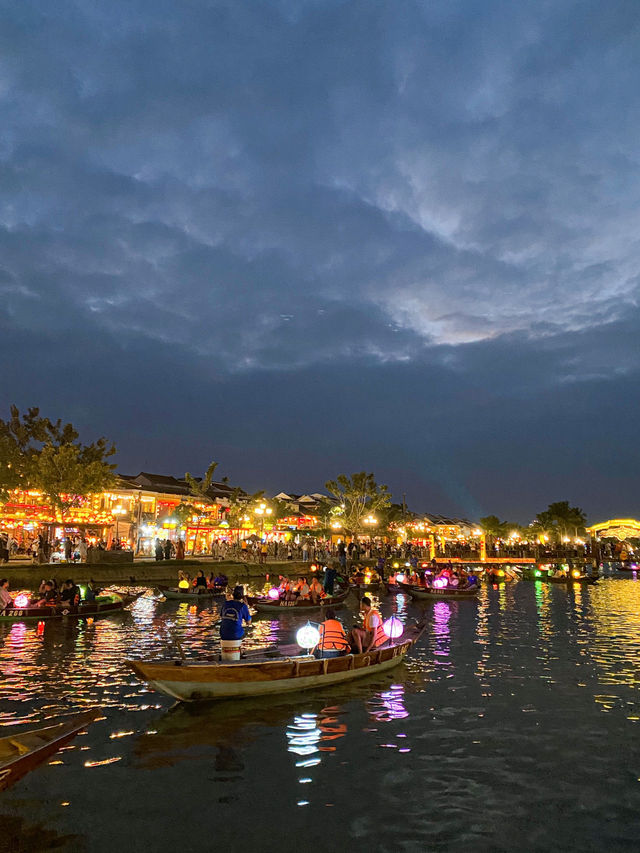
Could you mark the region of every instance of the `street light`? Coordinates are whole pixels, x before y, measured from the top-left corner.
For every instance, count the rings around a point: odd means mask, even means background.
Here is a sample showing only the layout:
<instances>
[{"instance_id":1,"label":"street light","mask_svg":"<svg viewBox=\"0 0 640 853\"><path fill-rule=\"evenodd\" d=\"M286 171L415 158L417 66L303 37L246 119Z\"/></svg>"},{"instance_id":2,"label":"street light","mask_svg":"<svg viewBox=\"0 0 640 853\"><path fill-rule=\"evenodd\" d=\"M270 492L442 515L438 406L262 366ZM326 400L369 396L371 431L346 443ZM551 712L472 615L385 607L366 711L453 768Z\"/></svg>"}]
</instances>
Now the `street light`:
<instances>
[{"instance_id":1,"label":"street light","mask_svg":"<svg viewBox=\"0 0 640 853\"><path fill-rule=\"evenodd\" d=\"M260 506L254 509L254 513L260 517L261 527L261 539L264 531L264 517L272 514L273 512L272 508L266 506L263 502Z\"/></svg>"},{"instance_id":2,"label":"street light","mask_svg":"<svg viewBox=\"0 0 640 853\"><path fill-rule=\"evenodd\" d=\"M121 506L117 506L112 508L112 513L115 517L116 525L116 534L115 538L118 539L119 537L119 517L127 513L127 510Z\"/></svg>"}]
</instances>

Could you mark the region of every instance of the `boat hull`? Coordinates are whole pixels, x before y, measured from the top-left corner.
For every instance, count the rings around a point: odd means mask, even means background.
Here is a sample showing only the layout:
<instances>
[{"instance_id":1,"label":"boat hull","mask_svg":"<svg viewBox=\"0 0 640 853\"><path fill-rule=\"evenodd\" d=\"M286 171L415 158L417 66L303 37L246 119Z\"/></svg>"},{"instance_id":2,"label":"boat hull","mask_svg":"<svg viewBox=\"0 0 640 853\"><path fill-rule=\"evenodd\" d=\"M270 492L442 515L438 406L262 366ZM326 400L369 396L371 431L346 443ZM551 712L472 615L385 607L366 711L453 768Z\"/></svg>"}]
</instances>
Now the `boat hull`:
<instances>
[{"instance_id":1,"label":"boat hull","mask_svg":"<svg viewBox=\"0 0 640 853\"><path fill-rule=\"evenodd\" d=\"M479 588L462 590L443 588L419 588L404 584L402 584L402 589L410 595L414 600L429 600L431 601L445 599L460 599L464 600L468 599L475 600L478 596Z\"/></svg>"},{"instance_id":2,"label":"boat hull","mask_svg":"<svg viewBox=\"0 0 640 853\"><path fill-rule=\"evenodd\" d=\"M301 601L297 599L290 601L272 601L267 599L255 598L250 598L249 603L256 608L257 612L272 613L282 613L307 614L331 607L336 608L343 606L344 602L347 597L349 591L348 590L340 594L326 598L315 604L309 600Z\"/></svg>"},{"instance_id":3,"label":"boat hull","mask_svg":"<svg viewBox=\"0 0 640 853\"><path fill-rule=\"evenodd\" d=\"M159 662L127 661L128 666L144 681L157 691L186 702L232 698L257 697L324 687L383 672L398 665L424 630L422 626L408 632L394 645L359 654L351 654L336 658L316 659L311 656L285 658L255 663L186 663L178 660Z\"/></svg>"},{"instance_id":4,"label":"boat hull","mask_svg":"<svg viewBox=\"0 0 640 853\"><path fill-rule=\"evenodd\" d=\"M192 601L209 600L215 598L220 598L224 597L225 593L224 591L218 591L208 590L202 593L188 592L183 592L173 589L159 586L157 589L167 600L177 600Z\"/></svg>"},{"instance_id":5,"label":"boat hull","mask_svg":"<svg viewBox=\"0 0 640 853\"><path fill-rule=\"evenodd\" d=\"M122 612L124 607L124 601L116 596L112 596L119 599L110 601L83 603L76 606L37 607L11 608L0 612L0 622L7 621L35 621L52 620L66 618L81 618L94 617Z\"/></svg>"},{"instance_id":6,"label":"boat hull","mask_svg":"<svg viewBox=\"0 0 640 853\"><path fill-rule=\"evenodd\" d=\"M33 730L21 731L0 739L0 790L5 790L64 746L101 713L96 710L77 715L68 721L56 725Z\"/></svg>"}]
</instances>

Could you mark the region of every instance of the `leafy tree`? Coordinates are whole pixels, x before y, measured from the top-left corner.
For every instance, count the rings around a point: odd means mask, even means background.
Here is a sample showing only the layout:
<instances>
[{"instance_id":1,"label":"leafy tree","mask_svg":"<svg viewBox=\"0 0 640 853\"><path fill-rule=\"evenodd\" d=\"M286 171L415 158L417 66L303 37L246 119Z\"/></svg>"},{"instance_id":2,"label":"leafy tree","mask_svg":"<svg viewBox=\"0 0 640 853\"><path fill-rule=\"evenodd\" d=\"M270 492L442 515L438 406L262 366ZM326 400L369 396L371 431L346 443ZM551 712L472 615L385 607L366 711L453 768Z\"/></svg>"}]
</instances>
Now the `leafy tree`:
<instances>
[{"instance_id":1,"label":"leafy tree","mask_svg":"<svg viewBox=\"0 0 640 853\"><path fill-rule=\"evenodd\" d=\"M4 491L11 488L33 488L42 492L48 499L58 518L73 505L77 505L82 498L110 487L115 483L114 466L106 460L115 453L115 447L103 437L88 445L79 442L79 434L70 423L64 424L59 420L54 422L41 416L38 408L31 408L21 416L17 407L12 406L10 420L0 421L0 469L3 473L0 486Z\"/></svg>"},{"instance_id":2,"label":"leafy tree","mask_svg":"<svg viewBox=\"0 0 640 853\"><path fill-rule=\"evenodd\" d=\"M479 522L481 528L487 536L494 538L502 538L507 533L508 523L505 521L500 521L499 517L492 515L480 519Z\"/></svg>"},{"instance_id":3,"label":"leafy tree","mask_svg":"<svg viewBox=\"0 0 640 853\"><path fill-rule=\"evenodd\" d=\"M362 471L354 474L350 477L344 474L339 475L336 479L328 481L325 486L329 492L337 498L342 509L342 519L346 530L355 535L367 528L363 521L369 514L380 512L391 504L391 498L387 486L377 484L373 474Z\"/></svg>"},{"instance_id":4,"label":"leafy tree","mask_svg":"<svg viewBox=\"0 0 640 853\"><path fill-rule=\"evenodd\" d=\"M550 503L546 511L538 513L532 526L559 542L564 538L585 532L586 515L580 507L570 505L568 501Z\"/></svg>"}]
</instances>

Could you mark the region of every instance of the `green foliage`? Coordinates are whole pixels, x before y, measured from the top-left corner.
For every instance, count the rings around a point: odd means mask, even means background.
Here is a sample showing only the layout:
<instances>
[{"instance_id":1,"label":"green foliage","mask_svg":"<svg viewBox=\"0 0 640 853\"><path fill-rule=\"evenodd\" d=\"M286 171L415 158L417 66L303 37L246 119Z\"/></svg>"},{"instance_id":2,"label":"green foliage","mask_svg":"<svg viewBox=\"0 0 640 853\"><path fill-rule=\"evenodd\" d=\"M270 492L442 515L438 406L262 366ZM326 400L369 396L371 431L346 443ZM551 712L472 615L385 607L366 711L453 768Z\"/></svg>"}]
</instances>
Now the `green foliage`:
<instances>
[{"instance_id":1,"label":"green foliage","mask_svg":"<svg viewBox=\"0 0 640 853\"><path fill-rule=\"evenodd\" d=\"M559 542L566 537L576 536L584 533L587 519L583 510L577 506L571 507L568 501L550 503L547 510L538 513L531 526L535 531Z\"/></svg>"},{"instance_id":2,"label":"green foliage","mask_svg":"<svg viewBox=\"0 0 640 853\"><path fill-rule=\"evenodd\" d=\"M63 424L60 419L54 422L41 416L38 408L31 408L21 415L17 407L12 405L10 418L6 421L0 419L0 492L4 493L13 488L33 488L45 493L55 510L61 512L73 505L82 497L102 491L115 483L114 466L106 460L115 453L115 447L102 438L90 444L82 444L79 440L79 434L71 423Z\"/></svg>"},{"instance_id":3,"label":"green foliage","mask_svg":"<svg viewBox=\"0 0 640 853\"><path fill-rule=\"evenodd\" d=\"M339 475L336 479L328 481L325 486L330 493L336 497L340 504L342 511L340 516L347 531L353 534L361 533L366 527L364 520L370 513L380 512L391 505L391 497L386 485L378 485L375 480L374 475L363 471L355 473L350 477L344 474Z\"/></svg>"},{"instance_id":4,"label":"green foliage","mask_svg":"<svg viewBox=\"0 0 640 853\"><path fill-rule=\"evenodd\" d=\"M185 480L193 494L207 501L211 500L208 494L208 491L211 485L214 473L219 463L212 461L208 467L203 478L199 480L193 477L189 472L185 473Z\"/></svg>"}]
</instances>

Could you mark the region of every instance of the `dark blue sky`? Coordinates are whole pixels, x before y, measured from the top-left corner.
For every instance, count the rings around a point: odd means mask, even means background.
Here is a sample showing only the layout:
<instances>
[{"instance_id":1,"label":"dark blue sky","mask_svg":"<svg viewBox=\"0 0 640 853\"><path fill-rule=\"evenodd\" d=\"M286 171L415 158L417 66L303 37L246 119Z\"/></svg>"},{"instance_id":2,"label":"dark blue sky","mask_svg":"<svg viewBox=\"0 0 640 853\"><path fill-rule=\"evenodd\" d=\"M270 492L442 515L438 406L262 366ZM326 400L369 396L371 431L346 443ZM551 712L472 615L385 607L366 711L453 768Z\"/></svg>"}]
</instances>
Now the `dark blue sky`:
<instances>
[{"instance_id":1,"label":"dark blue sky","mask_svg":"<svg viewBox=\"0 0 640 853\"><path fill-rule=\"evenodd\" d=\"M265 2L162 0L23 2L1 2L0 55L0 338L2 406L35 404L80 426L86 439L104 433L118 444L121 471L199 472L217 458L220 472L250 489L315 491L339 471L371 470L416 509L479 516L491 512L524 522L553 499L580 503L592 518L640 514L638 432L640 385L640 193L639 166L640 6L636 1L574 2L271 0Z\"/></svg>"}]
</instances>

